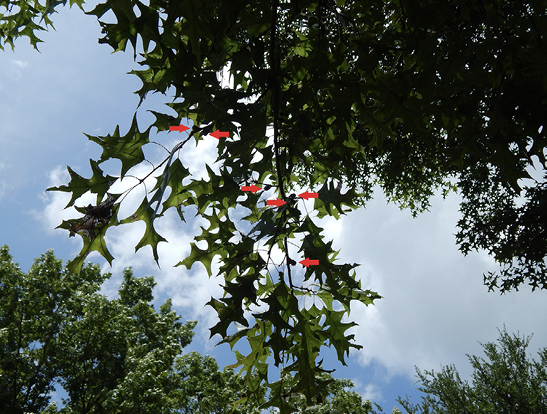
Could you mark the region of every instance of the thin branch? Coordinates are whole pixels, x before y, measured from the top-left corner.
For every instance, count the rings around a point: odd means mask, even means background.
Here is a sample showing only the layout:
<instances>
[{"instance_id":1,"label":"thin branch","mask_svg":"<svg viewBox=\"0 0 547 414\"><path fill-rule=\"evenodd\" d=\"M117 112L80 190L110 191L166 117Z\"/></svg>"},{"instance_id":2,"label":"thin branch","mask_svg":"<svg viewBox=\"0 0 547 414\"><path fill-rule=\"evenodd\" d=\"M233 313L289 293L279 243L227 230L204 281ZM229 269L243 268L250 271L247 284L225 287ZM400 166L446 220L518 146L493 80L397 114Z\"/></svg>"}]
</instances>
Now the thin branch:
<instances>
[{"instance_id":1,"label":"thin branch","mask_svg":"<svg viewBox=\"0 0 547 414\"><path fill-rule=\"evenodd\" d=\"M287 236L284 237L285 256L286 254L287 264L287 272L289 283L292 292L294 290L294 286L292 281L291 268L290 257L289 259L288 249Z\"/></svg>"},{"instance_id":2,"label":"thin branch","mask_svg":"<svg viewBox=\"0 0 547 414\"><path fill-rule=\"evenodd\" d=\"M279 60L276 51L277 8L280 0L273 0L272 5L270 48L270 65L272 73L271 77L273 100L273 113L274 141L275 157L278 186L282 200L286 199L283 181L283 173L281 165L281 150L279 144L279 105L280 101L279 96L278 71ZM285 254L287 267L287 273L291 292L294 288L291 274L289 252L288 254L287 235L284 239ZM286 211L283 211L281 219L281 223L286 226ZM270 248L268 259L270 258L271 251L275 242L275 234L274 240ZM277 225L276 232L276 236L279 229Z\"/></svg>"},{"instance_id":3,"label":"thin branch","mask_svg":"<svg viewBox=\"0 0 547 414\"><path fill-rule=\"evenodd\" d=\"M158 145L162 147L166 152L170 153L170 151L163 145L159 143L154 141L150 141L150 143Z\"/></svg>"},{"instance_id":4,"label":"thin branch","mask_svg":"<svg viewBox=\"0 0 547 414\"><path fill-rule=\"evenodd\" d=\"M274 137L273 135L276 160L276 169L281 197L284 201L285 195L282 179L283 175L281 170L280 157L279 134L279 95L278 72L278 60L276 52L276 39L277 17L277 11L279 0L274 0L272 3L272 16L270 42L270 56L271 79L273 99L273 121Z\"/></svg>"},{"instance_id":5,"label":"thin branch","mask_svg":"<svg viewBox=\"0 0 547 414\"><path fill-rule=\"evenodd\" d=\"M195 132L192 128L192 133L183 141L178 143L171 151L169 157L167 157L159 164L155 167L142 179L138 179L139 183L136 184L124 192L124 196L121 198L120 204L123 200L131 191L142 183L164 164L168 161L170 163L172 158L176 151L180 150L192 137ZM203 129L205 128L200 128Z\"/></svg>"}]
</instances>

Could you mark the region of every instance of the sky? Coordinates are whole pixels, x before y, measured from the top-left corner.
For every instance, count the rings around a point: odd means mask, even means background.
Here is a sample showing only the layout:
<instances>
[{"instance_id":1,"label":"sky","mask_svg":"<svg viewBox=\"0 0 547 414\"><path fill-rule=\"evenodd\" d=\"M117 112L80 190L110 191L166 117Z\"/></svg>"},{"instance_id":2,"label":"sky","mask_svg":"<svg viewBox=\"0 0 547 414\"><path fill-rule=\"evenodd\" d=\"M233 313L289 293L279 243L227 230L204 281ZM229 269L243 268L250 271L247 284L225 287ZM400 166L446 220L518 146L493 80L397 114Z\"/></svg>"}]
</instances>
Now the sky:
<instances>
[{"instance_id":1,"label":"sky","mask_svg":"<svg viewBox=\"0 0 547 414\"><path fill-rule=\"evenodd\" d=\"M340 220L324 219L321 224L336 250L341 249L336 263L360 263L356 271L364 286L384 296L373 306L355 306L351 316L359 325L352 330L362 350L351 350L347 368L336 362L332 352L326 352L326 368L336 368L334 376L351 379L362 396L379 404L388 412L396 405L396 397L409 395L416 404L419 400L414 369L441 371L441 366L454 364L463 379L470 379L472 368L465 354L484 356L480 343L495 342L504 325L509 333L533 336L529 349L530 357L537 358L537 351L547 345L547 331L543 328L547 309L547 292L524 287L504 295L490 292L483 284L483 273L498 270L494 262L484 251L463 256L458 250L454 236L459 215L459 195L451 194L444 200L439 195L432 198L430 211L413 218L409 211L401 211L378 191L365 208L350 213ZM133 92L141 87L138 77L126 73L137 68L132 52L112 54L109 45L99 45L100 27L94 17L66 7L53 17L56 30L41 34L40 54L30 46L27 39L19 39L14 53L8 47L0 56L0 244L7 244L15 260L26 272L37 256L52 248L59 259L70 260L80 251L80 237L69 238L65 230L55 228L64 219L78 216L72 209L63 210L69 198L65 193L44 192L46 188L68 183L67 164L85 178L90 176L89 158L98 159L102 150L82 134L107 135L119 124L122 135L127 131L139 99ZM187 212L187 223L181 223L176 214L169 214L157 224L157 231L170 242L159 244L161 270L154 262L150 248L146 247L135 254L134 247L143 235L143 222L108 230L107 243L115 259L111 267L97 254L88 257L114 276L102 287L105 294L115 297L124 268L131 265L136 276L154 275L157 284L154 293L158 305L170 297L183 320L198 320L194 341L187 349L214 356L221 367L236 362L227 345L216 346L217 338L209 339L208 328L216 323L215 312L204 304L212 297L221 297L220 279L209 278L199 262L189 270L173 265L185 258L202 222ZM192 170L196 179L216 158L216 139L209 137L196 146L193 140L181 150L181 161ZM146 109L168 111L162 104L170 98L153 94L137 112L141 131L155 119ZM153 132L152 139L171 147L187 134ZM132 214L142 199L142 190L136 190L129 196L120 216ZM157 145L145 153L156 162L165 154ZM82 206L95 201L85 195L77 204ZM108 172L115 173L120 164L105 164ZM144 166L131 171L136 175L145 173ZM133 184L128 180L120 188ZM305 207L313 209L312 200ZM150 179L148 189L155 184Z\"/></svg>"}]
</instances>

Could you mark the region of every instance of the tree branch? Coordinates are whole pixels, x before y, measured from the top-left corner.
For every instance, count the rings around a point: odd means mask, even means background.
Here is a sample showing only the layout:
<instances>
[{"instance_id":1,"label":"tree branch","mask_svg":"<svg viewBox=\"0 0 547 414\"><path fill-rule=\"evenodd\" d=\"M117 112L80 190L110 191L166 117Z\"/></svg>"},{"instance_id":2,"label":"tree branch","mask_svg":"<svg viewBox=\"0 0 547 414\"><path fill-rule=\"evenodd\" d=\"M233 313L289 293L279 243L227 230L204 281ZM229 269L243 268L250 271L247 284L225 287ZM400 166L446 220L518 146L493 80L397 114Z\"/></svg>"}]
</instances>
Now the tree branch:
<instances>
[{"instance_id":1,"label":"tree branch","mask_svg":"<svg viewBox=\"0 0 547 414\"><path fill-rule=\"evenodd\" d=\"M270 54L269 52L271 75L271 86L273 97L273 113L274 145L276 161L276 169L281 198L284 200L285 196L283 181L283 176L281 168L280 159L279 132L279 95L278 72L278 60L276 52L276 39L277 17L277 11L279 0L273 0L272 5L271 29L270 42Z\"/></svg>"}]
</instances>

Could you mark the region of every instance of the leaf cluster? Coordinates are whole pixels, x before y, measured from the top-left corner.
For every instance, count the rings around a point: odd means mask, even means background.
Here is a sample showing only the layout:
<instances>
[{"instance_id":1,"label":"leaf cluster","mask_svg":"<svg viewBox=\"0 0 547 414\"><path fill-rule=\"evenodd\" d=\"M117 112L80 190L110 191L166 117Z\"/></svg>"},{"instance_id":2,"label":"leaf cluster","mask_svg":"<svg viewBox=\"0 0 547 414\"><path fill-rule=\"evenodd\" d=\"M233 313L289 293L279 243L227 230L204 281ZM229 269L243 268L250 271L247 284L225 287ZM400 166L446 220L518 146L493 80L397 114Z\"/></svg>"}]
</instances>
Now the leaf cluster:
<instances>
[{"instance_id":1,"label":"leaf cluster","mask_svg":"<svg viewBox=\"0 0 547 414\"><path fill-rule=\"evenodd\" d=\"M3 0L0 3L0 50L4 50L5 45L8 44L14 49L14 42L17 38L25 36L29 38L31 45L38 51L37 44L43 42L35 35L35 31L44 31L50 26L54 28L53 23L49 16L57 12L55 8L62 4L64 7L68 0L46 0L44 5L38 0L25 1ZM83 10L83 0L69 0L70 7L75 4ZM45 27L40 24L45 23Z\"/></svg>"},{"instance_id":2,"label":"leaf cluster","mask_svg":"<svg viewBox=\"0 0 547 414\"><path fill-rule=\"evenodd\" d=\"M485 249L504 267L498 272L490 272L484 276L485 284L492 290L499 288L502 293L516 289L526 280L533 289L547 289L546 270L546 263L544 259L547 255L547 190L545 178L543 182L534 181L535 186L527 186L522 200L515 200L510 188L495 179L495 171L483 165L476 165L474 174L482 176L483 180L472 181L467 176L461 183L467 194L461 206L464 216L459 222L459 232L455 235L463 253L467 254L471 249Z\"/></svg>"}]
</instances>

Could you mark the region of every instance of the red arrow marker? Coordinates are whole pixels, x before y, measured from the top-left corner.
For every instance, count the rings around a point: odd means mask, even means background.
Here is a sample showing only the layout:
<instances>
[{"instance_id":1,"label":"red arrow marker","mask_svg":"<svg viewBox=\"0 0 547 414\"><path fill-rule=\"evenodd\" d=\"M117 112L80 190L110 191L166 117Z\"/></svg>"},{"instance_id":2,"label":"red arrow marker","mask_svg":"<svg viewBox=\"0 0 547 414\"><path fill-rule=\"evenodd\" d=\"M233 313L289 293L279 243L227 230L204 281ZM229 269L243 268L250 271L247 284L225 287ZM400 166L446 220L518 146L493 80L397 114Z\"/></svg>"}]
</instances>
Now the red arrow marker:
<instances>
[{"instance_id":1,"label":"red arrow marker","mask_svg":"<svg viewBox=\"0 0 547 414\"><path fill-rule=\"evenodd\" d=\"M187 130L191 128L188 127L183 125L178 125L180 126L171 126L169 127L169 131L178 131L179 133Z\"/></svg>"},{"instance_id":2,"label":"red arrow marker","mask_svg":"<svg viewBox=\"0 0 547 414\"><path fill-rule=\"evenodd\" d=\"M283 205L287 203L286 202L280 199L277 199L273 200L265 200L267 201L267 205L273 205L278 207Z\"/></svg>"},{"instance_id":3,"label":"red arrow marker","mask_svg":"<svg viewBox=\"0 0 547 414\"><path fill-rule=\"evenodd\" d=\"M217 128L217 130L209 134L218 139L221 137L229 137L229 132L223 131L219 131Z\"/></svg>"},{"instance_id":4,"label":"red arrow marker","mask_svg":"<svg viewBox=\"0 0 547 414\"><path fill-rule=\"evenodd\" d=\"M314 260L307 258L306 259L299 262L301 264L307 267L309 267L311 265L319 265L319 260Z\"/></svg>"},{"instance_id":5,"label":"red arrow marker","mask_svg":"<svg viewBox=\"0 0 547 414\"><path fill-rule=\"evenodd\" d=\"M255 186L256 185L253 185L249 186L242 186L241 189L243 191L251 191L253 193L258 192L256 191L261 190L261 187Z\"/></svg>"},{"instance_id":6,"label":"red arrow marker","mask_svg":"<svg viewBox=\"0 0 547 414\"><path fill-rule=\"evenodd\" d=\"M303 198L307 200L310 198L318 198L318 193L313 192L309 192L307 191L299 195L299 197Z\"/></svg>"}]
</instances>

